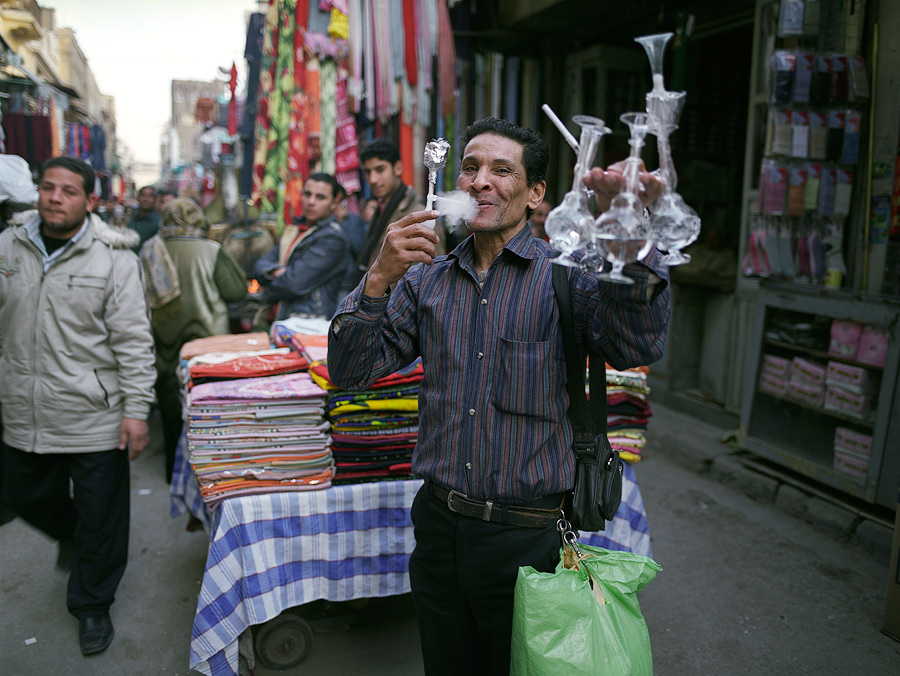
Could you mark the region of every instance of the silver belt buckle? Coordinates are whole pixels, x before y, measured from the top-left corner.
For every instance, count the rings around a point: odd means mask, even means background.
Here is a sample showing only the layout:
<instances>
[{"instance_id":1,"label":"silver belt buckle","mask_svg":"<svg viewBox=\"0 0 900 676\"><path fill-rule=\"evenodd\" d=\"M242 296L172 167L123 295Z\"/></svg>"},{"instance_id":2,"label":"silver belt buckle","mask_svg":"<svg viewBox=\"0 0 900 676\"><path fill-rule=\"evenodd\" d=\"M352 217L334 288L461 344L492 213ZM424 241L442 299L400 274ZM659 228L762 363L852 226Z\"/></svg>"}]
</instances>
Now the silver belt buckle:
<instances>
[{"instance_id":1,"label":"silver belt buckle","mask_svg":"<svg viewBox=\"0 0 900 676\"><path fill-rule=\"evenodd\" d=\"M484 512L482 517L484 521L491 522L491 516L493 505L493 501L487 499L485 502Z\"/></svg>"},{"instance_id":2,"label":"silver belt buckle","mask_svg":"<svg viewBox=\"0 0 900 676\"><path fill-rule=\"evenodd\" d=\"M447 496L446 503L449 510L453 512L458 513L452 505L452 501L454 496L458 496L464 499L468 499L466 495L454 489L450 489Z\"/></svg>"}]
</instances>

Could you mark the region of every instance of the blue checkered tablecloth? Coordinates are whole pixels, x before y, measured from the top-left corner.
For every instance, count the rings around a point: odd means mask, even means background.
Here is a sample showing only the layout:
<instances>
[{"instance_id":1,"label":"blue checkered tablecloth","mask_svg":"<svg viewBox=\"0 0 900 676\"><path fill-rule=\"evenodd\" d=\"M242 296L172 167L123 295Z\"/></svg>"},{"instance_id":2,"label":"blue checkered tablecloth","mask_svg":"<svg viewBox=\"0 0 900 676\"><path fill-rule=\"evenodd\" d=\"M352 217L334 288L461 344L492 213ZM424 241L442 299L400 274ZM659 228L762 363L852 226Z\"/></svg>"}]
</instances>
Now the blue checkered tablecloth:
<instances>
[{"instance_id":1,"label":"blue checkered tablecloth","mask_svg":"<svg viewBox=\"0 0 900 676\"><path fill-rule=\"evenodd\" d=\"M414 546L413 530L408 511L422 482L415 480L343 485L315 491L274 493L225 499L211 515L203 505L192 470L179 453L171 489L172 516L190 512L207 525L211 540L191 637L190 668L208 675L238 675L239 653L253 663L249 627L277 617L283 610L321 599L337 601L402 594L409 591L408 558ZM604 533L582 534L581 543L651 555L648 523L632 466L626 464L622 506Z\"/></svg>"}]
</instances>

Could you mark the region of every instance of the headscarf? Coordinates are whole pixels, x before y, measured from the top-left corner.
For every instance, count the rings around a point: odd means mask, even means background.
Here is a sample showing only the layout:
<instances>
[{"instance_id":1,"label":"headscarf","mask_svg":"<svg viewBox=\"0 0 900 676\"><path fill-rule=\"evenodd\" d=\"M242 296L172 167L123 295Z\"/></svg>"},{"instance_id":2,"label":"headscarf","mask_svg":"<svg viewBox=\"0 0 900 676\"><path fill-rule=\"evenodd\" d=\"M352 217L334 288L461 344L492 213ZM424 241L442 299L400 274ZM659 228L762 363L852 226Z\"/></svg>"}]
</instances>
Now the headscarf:
<instances>
[{"instance_id":1,"label":"headscarf","mask_svg":"<svg viewBox=\"0 0 900 676\"><path fill-rule=\"evenodd\" d=\"M154 313L154 320L179 312L180 287L177 270L165 244L165 239L176 238L206 239L209 228L209 224L199 206L190 199L180 198L171 201L163 211L162 224L158 233L146 241L139 252L144 273L145 289L149 306L154 310L165 308L164 313Z\"/></svg>"},{"instance_id":2,"label":"headscarf","mask_svg":"<svg viewBox=\"0 0 900 676\"><path fill-rule=\"evenodd\" d=\"M201 208L192 200L185 198L171 200L164 210L162 216L162 224L159 231L163 239L176 238L206 239L210 226Z\"/></svg>"}]
</instances>

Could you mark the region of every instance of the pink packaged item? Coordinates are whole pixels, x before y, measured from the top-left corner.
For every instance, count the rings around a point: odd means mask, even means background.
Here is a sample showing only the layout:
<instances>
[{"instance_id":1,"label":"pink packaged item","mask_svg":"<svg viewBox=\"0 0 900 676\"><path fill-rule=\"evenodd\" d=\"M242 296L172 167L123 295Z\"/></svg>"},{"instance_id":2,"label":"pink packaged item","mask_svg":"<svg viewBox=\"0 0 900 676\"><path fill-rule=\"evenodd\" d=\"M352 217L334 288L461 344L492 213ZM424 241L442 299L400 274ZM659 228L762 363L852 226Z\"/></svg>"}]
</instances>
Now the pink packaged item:
<instances>
[{"instance_id":1,"label":"pink packaged item","mask_svg":"<svg viewBox=\"0 0 900 676\"><path fill-rule=\"evenodd\" d=\"M834 447L836 451L838 450L867 458L871 456L872 436L865 434L843 427L837 427L835 433Z\"/></svg>"},{"instance_id":2,"label":"pink packaged item","mask_svg":"<svg viewBox=\"0 0 900 676\"><path fill-rule=\"evenodd\" d=\"M784 378L765 372L761 372L760 376L758 388L760 392L780 397L786 396L788 387L788 380Z\"/></svg>"},{"instance_id":3,"label":"pink packaged item","mask_svg":"<svg viewBox=\"0 0 900 676\"><path fill-rule=\"evenodd\" d=\"M786 379L790 377L791 373L791 364L790 360L774 356L774 355L765 354L763 356L761 372L780 377Z\"/></svg>"},{"instance_id":4,"label":"pink packaged item","mask_svg":"<svg viewBox=\"0 0 900 676\"><path fill-rule=\"evenodd\" d=\"M822 407L825 396L824 386L820 385L816 385L801 381L791 380L788 385L787 397L813 407Z\"/></svg>"},{"instance_id":5,"label":"pink packaged item","mask_svg":"<svg viewBox=\"0 0 900 676\"><path fill-rule=\"evenodd\" d=\"M834 320L832 323L828 353L832 356L850 359L854 359L857 352L859 340L863 330L863 325L856 322L841 320Z\"/></svg>"},{"instance_id":6,"label":"pink packaged item","mask_svg":"<svg viewBox=\"0 0 900 676\"><path fill-rule=\"evenodd\" d=\"M867 393L872 391L874 386L869 372L866 368L829 360L827 364L825 383L829 385L833 384L851 391L861 393Z\"/></svg>"},{"instance_id":7,"label":"pink packaged item","mask_svg":"<svg viewBox=\"0 0 900 676\"><path fill-rule=\"evenodd\" d=\"M889 340L887 334L880 330L870 326L866 326L860 337L857 353L855 357L857 361L879 367L884 367L886 360Z\"/></svg>"},{"instance_id":8,"label":"pink packaged item","mask_svg":"<svg viewBox=\"0 0 900 676\"><path fill-rule=\"evenodd\" d=\"M830 410L852 416L863 418L867 417L871 409L871 398L869 395L852 392L834 385L830 385L825 388L825 392L824 409Z\"/></svg>"},{"instance_id":9,"label":"pink packaged item","mask_svg":"<svg viewBox=\"0 0 900 676\"><path fill-rule=\"evenodd\" d=\"M792 361L791 376L791 381L800 381L818 386L824 385L825 380L826 368L814 362L796 356Z\"/></svg>"},{"instance_id":10,"label":"pink packaged item","mask_svg":"<svg viewBox=\"0 0 900 676\"><path fill-rule=\"evenodd\" d=\"M834 469L838 472L862 480L866 479L868 471L868 460L844 453L836 450L834 456Z\"/></svg>"}]
</instances>

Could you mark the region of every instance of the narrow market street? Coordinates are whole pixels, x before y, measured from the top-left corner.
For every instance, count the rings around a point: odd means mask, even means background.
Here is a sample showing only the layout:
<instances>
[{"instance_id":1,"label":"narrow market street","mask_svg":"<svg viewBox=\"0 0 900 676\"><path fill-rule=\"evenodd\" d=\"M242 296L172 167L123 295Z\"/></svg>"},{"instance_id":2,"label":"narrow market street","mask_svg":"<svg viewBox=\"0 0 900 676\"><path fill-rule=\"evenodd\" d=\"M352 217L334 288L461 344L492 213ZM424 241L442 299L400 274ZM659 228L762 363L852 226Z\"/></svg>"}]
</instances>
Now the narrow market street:
<instances>
[{"instance_id":1,"label":"narrow market street","mask_svg":"<svg viewBox=\"0 0 900 676\"><path fill-rule=\"evenodd\" d=\"M900 671L900 643L881 632L888 565L855 546L836 541L770 506L760 504L671 460L660 446L666 435L680 434L692 439L698 454L719 452L722 430L654 404L645 459L636 469L649 520L654 557L664 569L639 598L650 632L656 674L663 676L722 675L767 676L774 674L892 676ZM65 611L65 576L54 568L56 546L18 519L0 528L0 651L4 676L187 675L191 627L206 556L206 534L185 532L186 517L171 519L157 435L150 449L132 467L132 525L130 561L112 612L117 636L107 652L87 659L78 654L77 623ZM310 657L298 668L283 673L257 663L256 676L280 674L335 676L358 674L411 676L423 673L416 626L408 595L338 609L349 621L318 622Z\"/></svg>"}]
</instances>

